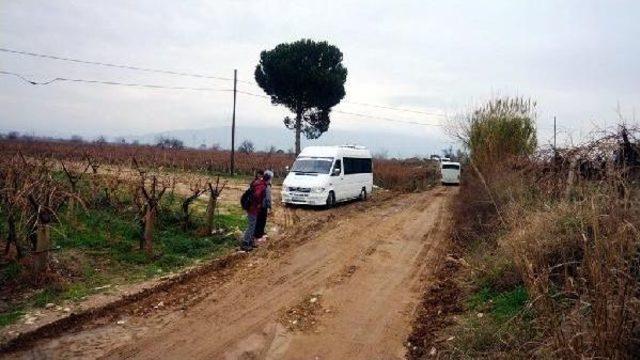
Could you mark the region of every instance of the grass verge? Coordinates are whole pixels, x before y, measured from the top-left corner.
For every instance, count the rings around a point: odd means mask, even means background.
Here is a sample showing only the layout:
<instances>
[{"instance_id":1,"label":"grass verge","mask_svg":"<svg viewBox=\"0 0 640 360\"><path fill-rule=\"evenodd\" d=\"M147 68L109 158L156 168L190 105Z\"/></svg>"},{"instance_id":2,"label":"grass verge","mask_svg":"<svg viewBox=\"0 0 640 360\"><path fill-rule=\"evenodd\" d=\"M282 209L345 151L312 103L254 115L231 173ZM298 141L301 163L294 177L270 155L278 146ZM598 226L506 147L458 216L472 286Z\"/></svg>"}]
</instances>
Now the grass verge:
<instances>
[{"instance_id":1,"label":"grass verge","mask_svg":"<svg viewBox=\"0 0 640 360\"><path fill-rule=\"evenodd\" d=\"M138 248L141 230L134 211L129 208L95 207L68 212L63 209L60 213L61 221L52 227L52 240L55 248L51 253L52 276L45 281L34 281L29 276L29 264L24 261L3 261L0 265L0 296L7 300L0 308L0 328L19 321L23 315L34 309L43 308L50 304L59 306L68 301L80 301L92 294L108 291L113 285L132 283L154 278L207 259L212 259L228 253L236 246L236 230L245 226L246 221L240 209L231 209L217 216L216 224L219 231L210 235L201 235L204 207L194 207L193 221L187 230L183 232L178 199L169 197L163 203L157 222L154 243L154 256L150 257Z\"/></svg>"}]
</instances>

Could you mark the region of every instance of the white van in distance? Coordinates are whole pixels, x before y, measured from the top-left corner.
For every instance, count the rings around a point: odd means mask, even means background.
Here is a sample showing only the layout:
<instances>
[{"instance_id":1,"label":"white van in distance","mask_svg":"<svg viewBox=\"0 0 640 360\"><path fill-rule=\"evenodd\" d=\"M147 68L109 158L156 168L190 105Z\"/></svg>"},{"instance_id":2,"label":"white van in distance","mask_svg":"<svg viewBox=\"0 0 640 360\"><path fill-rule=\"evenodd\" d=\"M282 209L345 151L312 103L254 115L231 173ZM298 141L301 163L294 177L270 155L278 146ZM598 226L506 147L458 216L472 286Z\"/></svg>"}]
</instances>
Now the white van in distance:
<instances>
[{"instance_id":1,"label":"white van in distance","mask_svg":"<svg viewBox=\"0 0 640 360\"><path fill-rule=\"evenodd\" d=\"M283 183L281 195L283 204L296 204L332 206L339 202L358 198L365 200L372 191L373 186L372 163L372 157L370 151L363 147L352 145L343 145L339 146L312 146L304 148L298 156Z\"/></svg>"},{"instance_id":2,"label":"white van in distance","mask_svg":"<svg viewBox=\"0 0 640 360\"><path fill-rule=\"evenodd\" d=\"M451 184L460 185L460 162L443 161L440 163L441 181L443 185L447 184Z\"/></svg>"}]
</instances>

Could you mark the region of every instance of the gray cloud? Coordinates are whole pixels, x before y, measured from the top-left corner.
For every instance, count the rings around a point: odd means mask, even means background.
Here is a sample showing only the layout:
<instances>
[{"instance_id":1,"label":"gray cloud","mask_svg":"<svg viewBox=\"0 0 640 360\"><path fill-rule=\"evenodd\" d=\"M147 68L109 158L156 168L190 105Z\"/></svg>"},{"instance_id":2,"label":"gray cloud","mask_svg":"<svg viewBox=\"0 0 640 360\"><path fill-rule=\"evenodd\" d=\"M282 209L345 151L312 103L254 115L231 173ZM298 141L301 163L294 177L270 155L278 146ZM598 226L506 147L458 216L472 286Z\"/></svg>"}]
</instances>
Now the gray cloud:
<instances>
[{"instance_id":1,"label":"gray cloud","mask_svg":"<svg viewBox=\"0 0 640 360\"><path fill-rule=\"evenodd\" d=\"M109 62L230 76L236 67L242 79L250 79L261 50L304 37L327 40L342 49L349 72L346 100L452 113L463 111L495 95L525 95L539 100L540 139L549 138L551 119L555 114L564 128L574 134L587 133L595 124L614 123L617 102L628 117L640 104L640 69L635 63L640 56L638 43L640 3L633 1L501 1L481 2L457 1L351 1L301 2L279 1L115 1L69 2L36 1L4 2L0 7L0 46L37 52ZM6 76L0 77L0 131L16 130L35 133L129 135L224 125L230 119L231 101L229 94L128 88L64 83L37 88ZM0 54L0 68L43 80L59 76L182 86L230 87L228 82L182 78ZM388 132L397 137L421 134L437 149L449 141L439 128L381 122L334 114L331 131L356 130L373 133ZM281 127L285 109L271 106L266 99L239 97L238 119L246 125ZM341 104L339 110L432 123L440 118ZM260 94L262 90L242 83L240 88Z\"/></svg>"}]
</instances>

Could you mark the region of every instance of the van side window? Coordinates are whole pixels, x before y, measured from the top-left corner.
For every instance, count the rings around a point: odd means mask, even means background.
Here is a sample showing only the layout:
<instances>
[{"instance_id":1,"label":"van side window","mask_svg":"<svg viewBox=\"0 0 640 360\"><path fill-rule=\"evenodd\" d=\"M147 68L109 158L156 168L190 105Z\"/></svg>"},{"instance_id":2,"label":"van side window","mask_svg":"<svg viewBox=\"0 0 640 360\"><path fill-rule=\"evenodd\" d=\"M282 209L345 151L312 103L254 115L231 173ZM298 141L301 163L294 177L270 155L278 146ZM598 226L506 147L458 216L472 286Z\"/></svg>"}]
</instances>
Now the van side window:
<instances>
[{"instance_id":1,"label":"van side window","mask_svg":"<svg viewBox=\"0 0 640 360\"><path fill-rule=\"evenodd\" d=\"M347 175L356 173L356 165L353 160L355 160L356 159L345 157L344 158L344 174Z\"/></svg>"},{"instance_id":2,"label":"van side window","mask_svg":"<svg viewBox=\"0 0 640 360\"><path fill-rule=\"evenodd\" d=\"M367 158L354 158L344 157L345 175L351 174L368 173L372 173L372 160Z\"/></svg>"},{"instance_id":3,"label":"van side window","mask_svg":"<svg viewBox=\"0 0 640 360\"><path fill-rule=\"evenodd\" d=\"M341 161L342 160L336 160L334 166L334 170L337 169L339 169L341 173L342 166Z\"/></svg>"},{"instance_id":4,"label":"van side window","mask_svg":"<svg viewBox=\"0 0 640 360\"><path fill-rule=\"evenodd\" d=\"M372 173L372 159L362 159L362 172L365 173Z\"/></svg>"}]
</instances>

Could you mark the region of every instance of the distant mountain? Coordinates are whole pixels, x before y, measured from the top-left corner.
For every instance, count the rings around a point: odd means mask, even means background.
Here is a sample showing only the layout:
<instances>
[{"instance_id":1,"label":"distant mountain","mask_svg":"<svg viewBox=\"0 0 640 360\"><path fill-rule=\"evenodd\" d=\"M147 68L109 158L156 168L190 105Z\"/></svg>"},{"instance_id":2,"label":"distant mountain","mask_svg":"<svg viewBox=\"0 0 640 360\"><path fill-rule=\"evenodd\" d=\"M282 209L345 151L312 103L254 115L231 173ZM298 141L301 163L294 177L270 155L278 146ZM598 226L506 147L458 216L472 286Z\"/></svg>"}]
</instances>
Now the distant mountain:
<instances>
[{"instance_id":1,"label":"distant mountain","mask_svg":"<svg viewBox=\"0 0 640 360\"><path fill-rule=\"evenodd\" d=\"M330 130L318 139L314 140L307 140L303 135L302 146L319 145L354 144L367 146L374 153L384 153L392 157L411 157L416 155L426 157L433 153L438 153L449 144L449 139L430 134L420 135L408 135L401 133L364 130L360 131L350 130ZM128 142L137 141L141 143L153 143L162 137L178 138L183 141L186 146L193 147L198 147L203 144L208 147L215 144L223 148L230 148L230 127L212 127L211 128L174 130L148 134L139 136L124 137ZM254 145L256 150L266 150L272 146L286 151L294 147L294 137L293 132L282 127L237 127L236 132L236 147L245 139L251 141Z\"/></svg>"}]
</instances>

